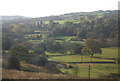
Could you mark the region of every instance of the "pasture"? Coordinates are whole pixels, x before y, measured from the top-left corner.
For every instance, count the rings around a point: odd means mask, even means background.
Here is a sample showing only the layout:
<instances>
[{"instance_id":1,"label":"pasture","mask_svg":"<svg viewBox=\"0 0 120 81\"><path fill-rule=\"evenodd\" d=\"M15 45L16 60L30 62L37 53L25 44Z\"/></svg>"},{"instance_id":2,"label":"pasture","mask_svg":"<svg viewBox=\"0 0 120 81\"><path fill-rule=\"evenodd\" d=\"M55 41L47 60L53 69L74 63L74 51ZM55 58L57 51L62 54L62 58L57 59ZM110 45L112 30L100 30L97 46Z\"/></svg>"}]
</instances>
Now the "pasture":
<instances>
[{"instance_id":1,"label":"pasture","mask_svg":"<svg viewBox=\"0 0 120 81\"><path fill-rule=\"evenodd\" d=\"M57 42L67 42L76 43L83 44L85 42L81 41L73 41L69 40L72 38L76 38L76 36L59 36L55 37L48 37L48 38L52 38L53 39ZM43 35L42 33L42 39L40 40L35 39L37 40L30 40L26 42L35 43L40 43L45 41L43 40L47 38L47 34L46 36L45 34ZM36 35L34 34L33 33L34 37L30 37L30 39L35 38ZM27 35L30 36L32 35Z\"/></svg>"},{"instance_id":2,"label":"pasture","mask_svg":"<svg viewBox=\"0 0 120 81\"><path fill-rule=\"evenodd\" d=\"M108 74L114 73L118 74L118 64L90 64L90 77L93 78L106 78L101 76L103 76L110 75ZM77 73L76 75L75 75L75 71L73 67L73 69L61 69L61 71L66 72L67 72L68 75L72 75L75 76L73 75L81 77L89 77L89 64L76 64L78 67L77 71L76 69ZM74 64L73 66L75 66Z\"/></svg>"},{"instance_id":3,"label":"pasture","mask_svg":"<svg viewBox=\"0 0 120 81\"><path fill-rule=\"evenodd\" d=\"M118 58L118 48L102 48L102 54L95 54L93 58L93 62L100 61L109 62L114 61L113 58ZM59 61L62 62L60 61L67 62L81 62L81 55L65 55L63 56L54 56L49 58L49 60L55 61ZM82 56L83 60L82 58L83 62L89 62L90 60L90 55L84 55ZM120 48L119 47L119 49L120 49Z\"/></svg>"},{"instance_id":4,"label":"pasture","mask_svg":"<svg viewBox=\"0 0 120 81\"><path fill-rule=\"evenodd\" d=\"M102 77L103 75L106 76L112 74L110 73L114 73L118 74L118 64L90 64L91 68L91 76L90 74L91 78L97 78L101 77L104 78ZM114 62L113 58L114 60L114 58L118 58L118 52L119 48L115 48L111 47L112 48L102 48L102 54L95 54L93 58L93 62ZM65 62L81 62L81 58L81 56L79 55L66 55L62 56L52 56L48 59L52 61ZM88 68L89 64L85 63L86 64L73 64L71 65L75 66L77 65L79 69L78 70L77 76L84 77L88 77L89 73L88 75L89 70ZM63 69L62 67L61 71L66 72L67 72L68 75L74 75L74 68L72 69ZM83 58L82 62L83 61L84 62L90 62L90 56L88 56L84 55ZM113 77L115 77L114 75Z\"/></svg>"}]
</instances>

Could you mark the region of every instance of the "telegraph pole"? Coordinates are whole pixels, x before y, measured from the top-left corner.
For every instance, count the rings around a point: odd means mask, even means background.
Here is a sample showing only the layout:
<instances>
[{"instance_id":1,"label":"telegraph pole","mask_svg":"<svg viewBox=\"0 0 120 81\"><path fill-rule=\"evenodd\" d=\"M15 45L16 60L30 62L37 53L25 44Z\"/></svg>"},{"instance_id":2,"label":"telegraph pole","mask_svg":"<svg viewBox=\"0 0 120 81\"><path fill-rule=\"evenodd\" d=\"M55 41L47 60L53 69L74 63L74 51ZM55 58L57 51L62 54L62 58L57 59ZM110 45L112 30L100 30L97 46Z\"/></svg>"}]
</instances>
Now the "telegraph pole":
<instances>
[{"instance_id":1,"label":"telegraph pole","mask_svg":"<svg viewBox=\"0 0 120 81\"><path fill-rule=\"evenodd\" d=\"M89 74L89 81L90 81L90 64L88 69L89 73L88 71Z\"/></svg>"}]
</instances>

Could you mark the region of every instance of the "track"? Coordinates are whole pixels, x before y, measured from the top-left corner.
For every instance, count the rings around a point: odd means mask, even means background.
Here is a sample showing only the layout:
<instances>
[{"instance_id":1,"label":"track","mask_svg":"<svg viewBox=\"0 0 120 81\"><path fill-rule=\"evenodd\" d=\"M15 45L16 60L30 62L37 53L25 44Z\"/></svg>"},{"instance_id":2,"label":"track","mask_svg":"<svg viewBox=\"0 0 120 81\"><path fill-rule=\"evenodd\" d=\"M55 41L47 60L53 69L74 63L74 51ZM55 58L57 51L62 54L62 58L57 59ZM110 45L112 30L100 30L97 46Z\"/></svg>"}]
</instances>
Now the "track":
<instances>
[{"instance_id":1,"label":"track","mask_svg":"<svg viewBox=\"0 0 120 81\"><path fill-rule=\"evenodd\" d=\"M116 62L68 62L66 63L78 64L76 63L81 63L86 64L84 63L90 64L88 63L93 64L93 63L100 64L116 64ZM50 62L60 63L61 62L51 61Z\"/></svg>"}]
</instances>

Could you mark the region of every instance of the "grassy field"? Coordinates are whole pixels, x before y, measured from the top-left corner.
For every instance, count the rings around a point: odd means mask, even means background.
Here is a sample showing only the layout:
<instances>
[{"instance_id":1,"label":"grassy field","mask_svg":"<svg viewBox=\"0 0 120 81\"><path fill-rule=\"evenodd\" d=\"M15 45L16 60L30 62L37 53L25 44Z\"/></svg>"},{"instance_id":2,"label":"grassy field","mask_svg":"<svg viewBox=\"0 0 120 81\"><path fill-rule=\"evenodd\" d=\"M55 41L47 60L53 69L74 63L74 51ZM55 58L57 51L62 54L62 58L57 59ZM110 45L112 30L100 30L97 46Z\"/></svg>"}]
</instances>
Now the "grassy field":
<instances>
[{"instance_id":1,"label":"grassy field","mask_svg":"<svg viewBox=\"0 0 120 81\"><path fill-rule=\"evenodd\" d=\"M46 55L64 55L60 53L55 53L45 52Z\"/></svg>"},{"instance_id":2,"label":"grassy field","mask_svg":"<svg viewBox=\"0 0 120 81\"><path fill-rule=\"evenodd\" d=\"M76 36L59 36L55 37L49 37L55 39L55 41L58 42L69 42L76 43L83 44L83 41L73 41L69 40L72 38L76 38ZM61 40L56 40L57 39L63 39Z\"/></svg>"},{"instance_id":3,"label":"grassy field","mask_svg":"<svg viewBox=\"0 0 120 81\"><path fill-rule=\"evenodd\" d=\"M76 38L76 36L58 36L60 37L56 36L58 37L50 37L48 38L52 38L57 42L69 42L76 43L83 44L83 41L70 41L71 38ZM26 42L35 43L40 43L44 41L42 40L30 40ZM48 35L43 35L42 39L45 39L47 36ZM61 39L62 39L62 40L61 41Z\"/></svg>"},{"instance_id":4,"label":"grassy field","mask_svg":"<svg viewBox=\"0 0 120 81\"><path fill-rule=\"evenodd\" d=\"M64 56L58 56L50 57L49 60L53 61L66 62L81 62L81 56L79 55L68 55L70 56L66 55ZM99 58L93 58L92 61L94 62L98 62L102 61L107 62L113 62L114 60L103 59ZM90 58L91 60L90 56L83 56L83 62L90 62Z\"/></svg>"},{"instance_id":5,"label":"grassy field","mask_svg":"<svg viewBox=\"0 0 120 81\"><path fill-rule=\"evenodd\" d=\"M91 64L90 67L90 77L93 78L104 78L100 76L109 75L111 73L116 73L117 75L118 71L118 64ZM89 77L89 64L77 64L79 69L78 68L77 73L78 71L77 76L84 77ZM69 72L67 72L68 74L69 75L74 75L74 69L70 69L66 70L64 69L60 69L64 72L67 71Z\"/></svg>"},{"instance_id":6,"label":"grassy field","mask_svg":"<svg viewBox=\"0 0 120 81\"><path fill-rule=\"evenodd\" d=\"M99 78L100 76L109 75L110 73L114 73L118 74L118 64L90 64L91 65L91 77L94 78ZM111 59L114 58L118 58L118 48L102 48L102 54L98 54L94 55L93 62L103 61L106 62L113 62L115 61ZM54 56L49 58L49 60L63 62L81 62L81 56L79 55L67 55L63 56ZM79 69L78 70L77 76L84 77L88 77L89 74L88 73L89 70L88 69L89 67L88 66L89 64L76 64L77 65ZM70 69L66 70L67 69L61 69L61 71L66 72L67 70L67 74L70 75L74 75L74 69ZM83 56L83 62L90 62L90 56ZM74 67L76 65L74 64L73 64Z\"/></svg>"},{"instance_id":7,"label":"grassy field","mask_svg":"<svg viewBox=\"0 0 120 81\"><path fill-rule=\"evenodd\" d=\"M110 62L115 61L110 59L114 58L118 58L118 48L102 48L102 54L95 54L93 58L93 62L96 61L101 61ZM58 56L50 57L49 60L56 61L70 62L81 62L81 56L79 55L66 55L64 56ZM90 56L85 55L87 56L85 56L84 54L83 58L83 62L89 62L90 60Z\"/></svg>"},{"instance_id":8,"label":"grassy field","mask_svg":"<svg viewBox=\"0 0 120 81\"><path fill-rule=\"evenodd\" d=\"M35 66L30 64L26 65L27 64L21 64L22 68L23 69L32 70L41 71L39 72L30 72L14 70L3 70L4 74L3 73L3 78L4 78L8 79L7 78L26 79L26 78L37 79L37 78L40 79L40 78L43 79L62 79L77 78L73 76L78 76L78 78L88 78L89 74L89 65L90 65L90 77L93 78L106 78L102 76L109 75L112 73L114 73L118 74L118 64L91 64L83 63L85 64L71 64L74 68L70 69L65 69L61 68L61 71L65 73L67 75L57 74L51 74L47 73L47 72L44 68L40 67L39 68ZM99 55L100 54L96 54L93 59L93 61L103 61L110 62L115 60L109 60L107 59L114 58L118 58L118 49L116 48L102 48L103 52L103 54ZM50 55L51 57L50 56L49 60L63 62L81 62L81 56L79 55L65 55L65 57L63 54L58 53L54 53L46 52L46 55ZM83 56L83 61L85 62L89 62L90 60L90 56ZM75 74L75 65L76 66L78 67L77 72L77 74ZM53 55L58 55L58 56L52 56ZM60 55L62 55L63 55L64 56L59 56ZM100 58L95 58L98 57ZM120 68L119 69L120 71Z\"/></svg>"},{"instance_id":9,"label":"grassy field","mask_svg":"<svg viewBox=\"0 0 120 81\"><path fill-rule=\"evenodd\" d=\"M42 40L30 40L27 42L36 43L42 43L44 41Z\"/></svg>"},{"instance_id":10,"label":"grassy field","mask_svg":"<svg viewBox=\"0 0 120 81\"><path fill-rule=\"evenodd\" d=\"M51 37L49 38L58 39L65 39L63 40L68 41L72 38L76 38L76 36L59 36L55 37Z\"/></svg>"},{"instance_id":11,"label":"grassy field","mask_svg":"<svg viewBox=\"0 0 120 81\"><path fill-rule=\"evenodd\" d=\"M58 22L60 24L65 24L65 22L68 22L66 21L76 23L81 23L79 22L81 21L72 19L68 19L66 20L60 20L62 21L58 20L60 21L55 21L53 22ZM47 24L50 22L48 21L46 21L43 23Z\"/></svg>"},{"instance_id":12,"label":"grassy field","mask_svg":"<svg viewBox=\"0 0 120 81\"><path fill-rule=\"evenodd\" d=\"M118 58L118 50L120 50L120 48L112 47L110 48L102 48L102 54L100 55L95 55L103 58Z\"/></svg>"}]
</instances>

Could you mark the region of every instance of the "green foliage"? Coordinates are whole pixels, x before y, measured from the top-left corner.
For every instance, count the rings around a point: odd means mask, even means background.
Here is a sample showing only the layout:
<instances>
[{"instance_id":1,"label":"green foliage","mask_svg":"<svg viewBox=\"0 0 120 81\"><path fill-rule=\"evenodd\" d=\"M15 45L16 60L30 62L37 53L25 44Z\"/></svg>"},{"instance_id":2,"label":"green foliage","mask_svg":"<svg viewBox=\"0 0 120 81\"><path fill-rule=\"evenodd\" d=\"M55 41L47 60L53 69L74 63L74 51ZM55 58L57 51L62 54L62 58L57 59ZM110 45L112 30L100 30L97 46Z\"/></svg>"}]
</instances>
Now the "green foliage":
<instances>
[{"instance_id":1,"label":"green foliage","mask_svg":"<svg viewBox=\"0 0 120 81\"><path fill-rule=\"evenodd\" d=\"M15 69L20 70L20 63L17 57L12 55L8 58L8 69Z\"/></svg>"},{"instance_id":2,"label":"green foliage","mask_svg":"<svg viewBox=\"0 0 120 81\"><path fill-rule=\"evenodd\" d=\"M42 48L38 48L38 47L34 49L34 53L37 54L45 54L45 52Z\"/></svg>"},{"instance_id":3,"label":"green foliage","mask_svg":"<svg viewBox=\"0 0 120 81\"><path fill-rule=\"evenodd\" d=\"M21 55L28 54L28 51L26 47L21 44L16 45L12 46L10 50L11 54L17 55Z\"/></svg>"},{"instance_id":4,"label":"green foliage","mask_svg":"<svg viewBox=\"0 0 120 81\"><path fill-rule=\"evenodd\" d=\"M12 46L14 43L14 42L10 37L3 35L2 38L2 49L5 50L9 50Z\"/></svg>"},{"instance_id":5,"label":"green foliage","mask_svg":"<svg viewBox=\"0 0 120 81\"><path fill-rule=\"evenodd\" d=\"M76 43L72 43L68 45L68 48L72 55L73 54L80 54L81 53L82 45Z\"/></svg>"},{"instance_id":6,"label":"green foliage","mask_svg":"<svg viewBox=\"0 0 120 81\"><path fill-rule=\"evenodd\" d=\"M81 48L83 49L81 50L83 55L87 55L91 54L91 49L87 48L89 47L83 47L85 48Z\"/></svg>"},{"instance_id":7,"label":"green foliage","mask_svg":"<svg viewBox=\"0 0 120 81\"><path fill-rule=\"evenodd\" d=\"M83 27L79 29L78 29L77 33L77 37L84 38L86 38L86 35L88 31L88 28L87 27Z\"/></svg>"},{"instance_id":8,"label":"green foliage","mask_svg":"<svg viewBox=\"0 0 120 81\"><path fill-rule=\"evenodd\" d=\"M63 50L63 46L58 42L56 42L52 39L47 39L45 42L46 49L47 51L56 52L61 52Z\"/></svg>"},{"instance_id":9,"label":"green foliage","mask_svg":"<svg viewBox=\"0 0 120 81\"><path fill-rule=\"evenodd\" d=\"M33 63L36 65L41 66L45 66L46 63L48 63L48 59L44 57L37 57L33 59Z\"/></svg>"},{"instance_id":10,"label":"green foliage","mask_svg":"<svg viewBox=\"0 0 120 81\"><path fill-rule=\"evenodd\" d=\"M55 74L61 73L60 69L56 67L56 64L51 62L50 62L46 64L45 67L46 69L50 71L50 73L57 73Z\"/></svg>"}]
</instances>

